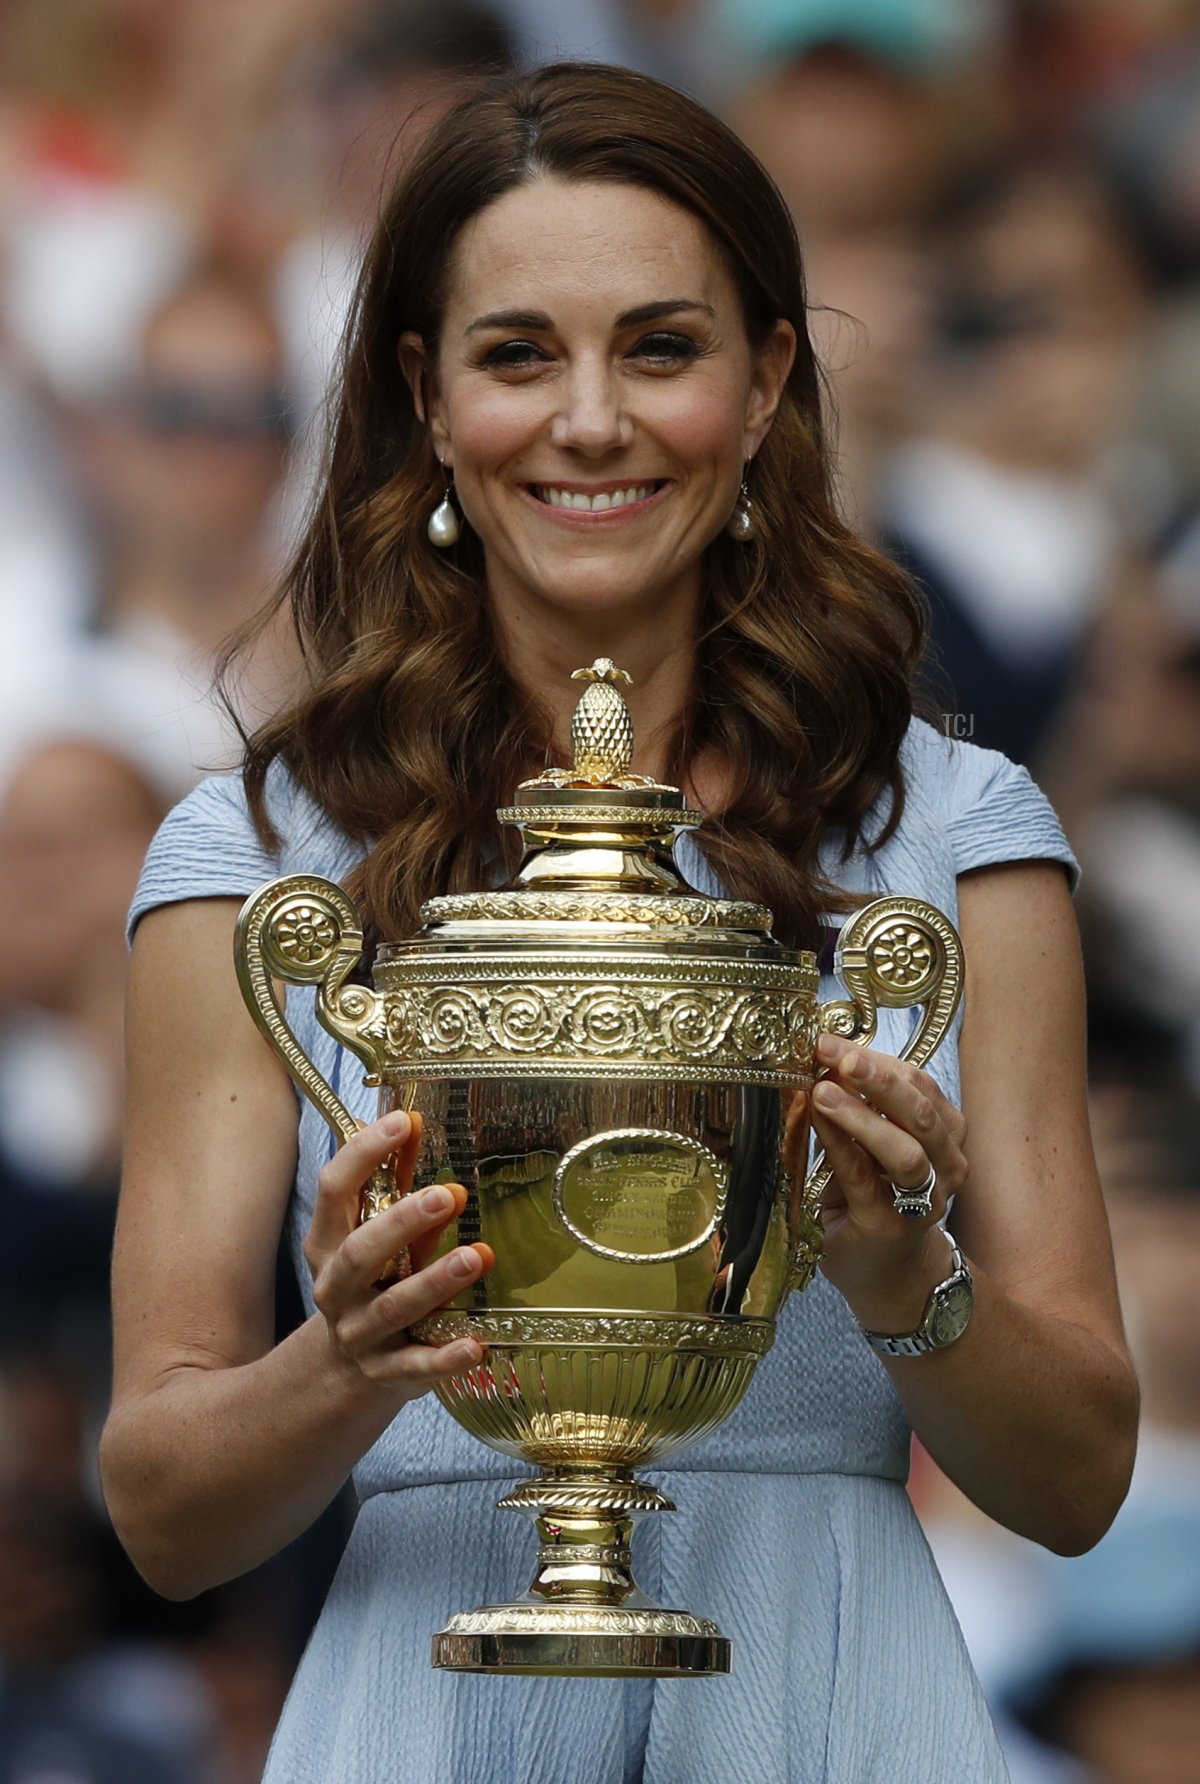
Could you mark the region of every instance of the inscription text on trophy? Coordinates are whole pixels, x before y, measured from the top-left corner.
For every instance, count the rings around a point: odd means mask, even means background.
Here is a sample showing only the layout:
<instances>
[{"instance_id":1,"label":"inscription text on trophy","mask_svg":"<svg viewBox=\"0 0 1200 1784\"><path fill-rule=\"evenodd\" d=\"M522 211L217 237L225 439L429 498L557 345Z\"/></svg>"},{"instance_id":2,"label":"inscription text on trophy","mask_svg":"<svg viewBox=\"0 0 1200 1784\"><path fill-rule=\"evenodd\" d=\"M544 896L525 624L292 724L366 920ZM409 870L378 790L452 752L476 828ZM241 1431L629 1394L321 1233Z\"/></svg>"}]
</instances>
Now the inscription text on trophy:
<instances>
[{"instance_id":1,"label":"inscription text on trophy","mask_svg":"<svg viewBox=\"0 0 1200 1784\"><path fill-rule=\"evenodd\" d=\"M688 1255L711 1239L724 1212L725 1172L715 1155L699 1142L677 1133L648 1129L622 1129L596 1135L569 1150L555 1173L554 1203L559 1219L579 1244L600 1255L631 1262L662 1262Z\"/></svg>"}]
</instances>

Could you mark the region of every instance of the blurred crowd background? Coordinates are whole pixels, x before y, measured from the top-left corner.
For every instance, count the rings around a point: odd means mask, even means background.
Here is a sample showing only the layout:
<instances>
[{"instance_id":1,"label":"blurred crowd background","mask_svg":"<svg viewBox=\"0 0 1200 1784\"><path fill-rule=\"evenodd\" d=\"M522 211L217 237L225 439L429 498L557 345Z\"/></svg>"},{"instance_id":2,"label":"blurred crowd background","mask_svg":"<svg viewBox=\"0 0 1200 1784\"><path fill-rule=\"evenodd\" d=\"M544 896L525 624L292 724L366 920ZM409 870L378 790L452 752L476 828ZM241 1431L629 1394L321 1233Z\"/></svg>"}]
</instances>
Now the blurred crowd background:
<instances>
[{"instance_id":1,"label":"blurred crowd background","mask_svg":"<svg viewBox=\"0 0 1200 1784\"><path fill-rule=\"evenodd\" d=\"M940 724L1028 764L1057 803L1085 872L1078 903L1089 967L1093 1111L1128 1325L1144 1384L1144 1430L1134 1489L1109 1538L1082 1560L1050 1558L987 1524L917 1454L911 1488L1002 1727L1017 1784L1183 1784L1200 1779L1200 149L1200 0L165 0L0 0L0 1499L0 1784L251 1784L352 1511L338 1504L301 1545L247 1580L184 1606L157 1601L124 1563L104 1519L92 1458L107 1396L107 1268L118 1168L124 912L155 824L201 774L232 762L237 740L208 691L217 645L271 588L312 487L316 431L364 235L410 146L477 68L574 54L618 61L673 79L729 118L772 170L800 225L848 514L922 579L933 607ZM263 640L236 685L245 716L267 710L293 668L284 634ZM280 1327L295 1317L295 1287L280 1270Z\"/></svg>"}]
</instances>

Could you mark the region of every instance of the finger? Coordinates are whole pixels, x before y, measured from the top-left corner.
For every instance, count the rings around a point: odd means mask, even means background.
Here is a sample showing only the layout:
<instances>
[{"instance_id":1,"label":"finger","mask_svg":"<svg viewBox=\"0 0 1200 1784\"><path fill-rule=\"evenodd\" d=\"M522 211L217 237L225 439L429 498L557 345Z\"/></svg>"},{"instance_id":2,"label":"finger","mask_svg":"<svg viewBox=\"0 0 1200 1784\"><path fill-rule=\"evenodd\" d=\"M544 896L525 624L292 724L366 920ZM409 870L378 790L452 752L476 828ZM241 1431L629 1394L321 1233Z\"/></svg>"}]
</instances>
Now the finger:
<instances>
[{"instance_id":1,"label":"finger","mask_svg":"<svg viewBox=\"0 0 1200 1784\"><path fill-rule=\"evenodd\" d=\"M407 1112L410 1125L407 1136L395 1148L393 1169L397 1191L403 1195L411 1191L423 1133L423 1118L418 1111ZM403 1115L406 1111L393 1111Z\"/></svg>"},{"instance_id":2,"label":"finger","mask_svg":"<svg viewBox=\"0 0 1200 1784\"><path fill-rule=\"evenodd\" d=\"M841 1136L852 1138L871 1162L870 1170L876 1184L880 1175L903 1187L917 1187L929 1177L930 1158L922 1142L891 1120L884 1120L875 1108L831 1081L825 1081L814 1090L814 1105Z\"/></svg>"},{"instance_id":3,"label":"finger","mask_svg":"<svg viewBox=\"0 0 1200 1784\"><path fill-rule=\"evenodd\" d=\"M391 1156L409 1140L413 1125L411 1116L403 1111L394 1111L376 1122L363 1126L343 1144L319 1174L316 1198L306 1246L321 1257L337 1248L358 1223L361 1189L374 1171L382 1167Z\"/></svg>"},{"instance_id":4,"label":"finger","mask_svg":"<svg viewBox=\"0 0 1200 1784\"><path fill-rule=\"evenodd\" d=\"M877 1063L886 1068L897 1068L908 1075L917 1088L930 1098L945 1120L948 1129L953 1132L957 1120L965 1131L966 1123L961 1111L951 1102L936 1079L924 1069L914 1067L894 1056L835 1035L821 1035L816 1051L819 1066L832 1071L846 1084L854 1079L854 1062L866 1057L873 1065Z\"/></svg>"},{"instance_id":5,"label":"finger","mask_svg":"<svg viewBox=\"0 0 1200 1784\"><path fill-rule=\"evenodd\" d=\"M393 1256L428 1234L438 1231L465 1206L466 1193L461 1186L439 1184L402 1198L378 1216L354 1228L323 1264L314 1287L318 1305L328 1317L362 1297L375 1286Z\"/></svg>"},{"instance_id":6,"label":"finger","mask_svg":"<svg viewBox=\"0 0 1200 1784\"><path fill-rule=\"evenodd\" d=\"M376 1351L360 1361L359 1367L368 1378L381 1384L410 1383L416 1392L423 1392L438 1381L447 1379L479 1365L484 1359L484 1347L474 1338L464 1338L445 1346L436 1347L414 1342Z\"/></svg>"},{"instance_id":7,"label":"finger","mask_svg":"<svg viewBox=\"0 0 1200 1784\"><path fill-rule=\"evenodd\" d=\"M397 1284L348 1309L334 1324L334 1334L343 1347L357 1354L383 1345L460 1296L464 1290L493 1267L495 1260L490 1246L480 1243L455 1249Z\"/></svg>"},{"instance_id":8,"label":"finger","mask_svg":"<svg viewBox=\"0 0 1200 1784\"><path fill-rule=\"evenodd\" d=\"M961 1151L965 1146L967 1131L967 1121L964 1112L954 1104L934 1077L923 1069L915 1072L915 1082L933 1102L953 1142Z\"/></svg>"},{"instance_id":9,"label":"finger","mask_svg":"<svg viewBox=\"0 0 1200 1784\"><path fill-rule=\"evenodd\" d=\"M415 1271L423 1269L440 1254L444 1255L457 1240L457 1233L452 1234L449 1230L463 1213L468 1200L468 1193L464 1187L456 1183L448 1183L440 1186L450 1190L454 1198L453 1210L440 1220L436 1220L413 1239L410 1246L410 1268Z\"/></svg>"},{"instance_id":10,"label":"finger","mask_svg":"<svg viewBox=\"0 0 1200 1784\"><path fill-rule=\"evenodd\" d=\"M847 1211L864 1215L877 1211L882 1204L878 1166L855 1140L831 1120L825 1119L818 1107L814 1107L813 1128L824 1151L826 1166L834 1173L822 1201L822 1216Z\"/></svg>"},{"instance_id":11,"label":"finger","mask_svg":"<svg viewBox=\"0 0 1200 1784\"><path fill-rule=\"evenodd\" d=\"M944 1178L958 1170L960 1151L946 1124L938 1104L921 1081L923 1075L889 1055L858 1049L843 1054L834 1068L837 1084L850 1094L852 1103L887 1118L885 1125L892 1133L875 1136L888 1147L887 1156L878 1154L886 1175L911 1188L926 1178L931 1163ZM868 1120L853 1132L873 1153L877 1147L868 1135L874 1133Z\"/></svg>"},{"instance_id":12,"label":"finger","mask_svg":"<svg viewBox=\"0 0 1200 1784\"><path fill-rule=\"evenodd\" d=\"M939 1113L933 1101L916 1082L914 1070L892 1056L861 1048L846 1049L834 1068L837 1082L844 1088L868 1100L875 1109L920 1139L927 1134L932 1135L940 1123Z\"/></svg>"}]
</instances>

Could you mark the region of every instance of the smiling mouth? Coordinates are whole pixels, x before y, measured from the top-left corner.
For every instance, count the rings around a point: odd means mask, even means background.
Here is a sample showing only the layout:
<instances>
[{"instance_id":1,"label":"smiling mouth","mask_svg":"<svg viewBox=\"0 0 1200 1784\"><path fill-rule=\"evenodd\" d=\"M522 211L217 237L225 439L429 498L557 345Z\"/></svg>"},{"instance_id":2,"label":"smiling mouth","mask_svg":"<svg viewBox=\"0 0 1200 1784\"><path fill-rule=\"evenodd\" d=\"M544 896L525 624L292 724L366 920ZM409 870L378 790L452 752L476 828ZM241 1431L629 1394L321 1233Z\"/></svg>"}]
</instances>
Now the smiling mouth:
<instances>
[{"instance_id":1,"label":"smiling mouth","mask_svg":"<svg viewBox=\"0 0 1200 1784\"><path fill-rule=\"evenodd\" d=\"M582 513L607 513L647 501L665 486L665 478L638 484L598 491L594 493L552 485L528 485L530 492L537 501L560 510Z\"/></svg>"}]
</instances>

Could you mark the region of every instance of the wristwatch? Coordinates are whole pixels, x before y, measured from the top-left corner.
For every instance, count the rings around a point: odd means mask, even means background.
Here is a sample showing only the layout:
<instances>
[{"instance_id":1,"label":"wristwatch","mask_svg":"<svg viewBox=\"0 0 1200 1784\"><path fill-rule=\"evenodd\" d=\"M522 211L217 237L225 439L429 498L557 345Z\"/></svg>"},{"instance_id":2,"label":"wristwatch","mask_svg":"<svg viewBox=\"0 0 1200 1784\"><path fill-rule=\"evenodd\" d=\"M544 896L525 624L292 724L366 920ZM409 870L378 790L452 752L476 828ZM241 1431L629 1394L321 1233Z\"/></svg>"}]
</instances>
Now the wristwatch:
<instances>
[{"instance_id":1,"label":"wristwatch","mask_svg":"<svg viewBox=\"0 0 1200 1784\"><path fill-rule=\"evenodd\" d=\"M942 1228L952 1252L952 1273L933 1289L920 1324L914 1332L899 1336L886 1335L860 1328L871 1347L881 1355L915 1357L948 1346L962 1336L970 1320L973 1307L973 1278L961 1251L948 1231Z\"/></svg>"}]
</instances>

